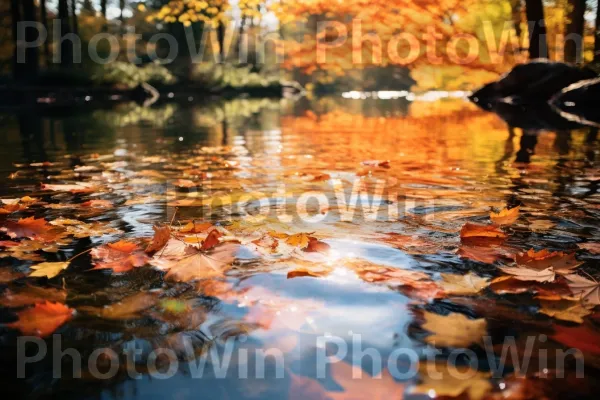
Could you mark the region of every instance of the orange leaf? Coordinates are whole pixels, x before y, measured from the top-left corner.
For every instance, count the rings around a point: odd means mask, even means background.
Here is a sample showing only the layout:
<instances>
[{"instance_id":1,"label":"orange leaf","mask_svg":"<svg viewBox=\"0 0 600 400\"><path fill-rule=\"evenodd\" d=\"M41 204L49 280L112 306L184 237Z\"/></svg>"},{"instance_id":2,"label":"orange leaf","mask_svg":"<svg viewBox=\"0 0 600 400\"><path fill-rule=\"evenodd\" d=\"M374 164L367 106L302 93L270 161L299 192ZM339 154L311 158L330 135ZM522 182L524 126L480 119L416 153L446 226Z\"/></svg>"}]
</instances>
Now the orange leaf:
<instances>
[{"instance_id":1,"label":"orange leaf","mask_svg":"<svg viewBox=\"0 0 600 400\"><path fill-rule=\"evenodd\" d=\"M303 251L308 252L316 252L325 253L329 251L330 249L330 245L317 239L313 237L309 237L309 242L307 246Z\"/></svg>"},{"instance_id":2,"label":"orange leaf","mask_svg":"<svg viewBox=\"0 0 600 400\"><path fill-rule=\"evenodd\" d=\"M153 253L158 251L163 248L170 238L171 234L171 230L169 226L164 226L160 227L158 226L154 226L153 229L155 233L153 237L152 241L145 250L146 253Z\"/></svg>"},{"instance_id":3,"label":"orange leaf","mask_svg":"<svg viewBox=\"0 0 600 400\"><path fill-rule=\"evenodd\" d=\"M136 244L122 239L121 241L96 248L90 252L94 260L94 266L93 270L106 269L111 269L116 273L126 272L134 268L144 266L149 259L142 249Z\"/></svg>"},{"instance_id":4,"label":"orange leaf","mask_svg":"<svg viewBox=\"0 0 600 400\"><path fill-rule=\"evenodd\" d=\"M23 335L28 335L32 336L45 337L53 333L59 327L71 318L73 310L60 303L53 303L46 301L47 302L37 304L32 308L17 313L19 320L7 325L9 327L19 329Z\"/></svg>"},{"instance_id":5,"label":"orange leaf","mask_svg":"<svg viewBox=\"0 0 600 400\"><path fill-rule=\"evenodd\" d=\"M0 230L4 231L10 238L27 238L47 242L56 240L61 235L62 231L53 226L48 224L44 218L36 219L33 217L22 219L17 220L19 221L5 221L3 226Z\"/></svg>"},{"instance_id":6,"label":"orange leaf","mask_svg":"<svg viewBox=\"0 0 600 400\"><path fill-rule=\"evenodd\" d=\"M514 223L518 219L520 210L520 205L511 209L506 209L506 208L502 210L498 213L490 212L490 218L494 224L501 225L509 225Z\"/></svg>"},{"instance_id":7,"label":"orange leaf","mask_svg":"<svg viewBox=\"0 0 600 400\"><path fill-rule=\"evenodd\" d=\"M90 200L81 204L82 207L99 208L112 208L114 204L110 201L106 200L101 200L97 199L95 200Z\"/></svg>"},{"instance_id":8,"label":"orange leaf","mask_svg":"<svg viewBox=\"0 0 600 400\"><path fill-rule=\"evenodd\" d=\"M213 227L213 224L208 222L198 223L192 222L190 222L182 228L180 230L181 233L201 233Z\"/></svg>"},{"instance_id":9,"label":"orange leaf","mask_svg":"<svg viewBox=\"0 0 600 400\"><path fill-rule=\"evenodd\" d=\"M212 229L206 238L202 243L200 250L205 251L209 250L213 248L219 244L219 238L223 235L216 229Z\"/></svg>"},{"instance_id":10,"label":"orange leaf","mask_svg":"<svg viewBox=\"0 0 600 400\"><path fill-rule=\"evenodd\" d=\"M476 244L482 246L496 245L502 243L506 237L506 234L493 225L481 225L468 222L462 227L460 232L461 242L468 244Z\"/></svg>"},{"instance_id":11,"label":"orange leaf","mask_svg":"<svg viewBox=\"0 0 600 400\"><path fill-rule=\"evenodd\" d=\"M546 249L537 252L533 249L531 249L525 253L515 255L515 260L518 265L537 270L543 270L552 267L556 272L563 273L568 273L582 264L583 263L577 261L574 253L568 254L561 252L551 252Z\"/></svg>"}]
</instances>

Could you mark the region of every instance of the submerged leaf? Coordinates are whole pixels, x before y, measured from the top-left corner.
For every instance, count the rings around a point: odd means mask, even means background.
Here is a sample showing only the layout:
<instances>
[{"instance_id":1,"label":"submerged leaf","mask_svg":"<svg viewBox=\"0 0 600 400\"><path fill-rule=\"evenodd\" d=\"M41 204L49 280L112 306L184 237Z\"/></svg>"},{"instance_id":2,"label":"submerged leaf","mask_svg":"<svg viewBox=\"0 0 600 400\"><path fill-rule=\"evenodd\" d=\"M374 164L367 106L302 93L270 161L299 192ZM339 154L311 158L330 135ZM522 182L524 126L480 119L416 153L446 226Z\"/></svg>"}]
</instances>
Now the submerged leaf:
<instances>
[{"instance_id":1,"label":"submerged leaf","mask_svg":"<svg viewBox=\"0 0 600 400\"><path fill-rule=\"evenodd\" d=\"M422 326L422 328L433 333L424 340L438 347L458 347L465 348L473 344L480 343L483 337L487 332L487 324L485 319L469 319L462 314L454 313L444 316L428 312L424 312L425 323Z\"/></svg>"},{"instance_id":2,"label":"submerged leaf","mask_svg":"<svg viewBox=\"0 0 600 400\"><path fill-rule=\"evenodd\" d=\"M162 249L166 244L169 240L171 236L171 231L170 227L165 225L166 226L153 226L154 234L153 238L151 243L146 247L145 252L151 254L156 252Z\"/></svg>"},{"instance_id":3,"label":"submerged leaf","mask_svg":"<svg viewBox=\"0 0 600 400\"><path fill-rule=\"evenodd\" d=\"M150 308L157 304L158 300L158 294L153 292L146 292L133 295L122 300L104 307L81 307L77 310L95 315L102 318L114 320L125 320L140 318L140 312Z\"/></svg>"},{"instance_id":4,"label":"submerged leaf","mask_svg":"<svg viewBox=\"0 0 600 400\"><path fill-rule=\"evenodd\" d=\"M525 253L515 255L515 260L518 265L528 268L538 270L543 270L552 267L555 272L560 273L568 273L582 264L583 263L577 261L574 253L568 254L561 252L551 252L545 249L537 252L531 249Z\"/></svg>"},{"instance_id":5,"label":"submerged leaf","mask_svg":"<svg viewBox=\"0 0 600 400\"><path fill-rule=\"evenodd\" d=\"M53 303L46 301L47 302L37 304L33 307L17 313L19 320L13 323L7 324L8 327L20 330L23 335L45 337L53 333L59 327L69 320L72 316L73 310L60 303Z\"/></svg>"},{"instance_id":6,"label":"submerged leaf","mask_svg":"<svg viewBox=\"0 0 600 400\"><path fill-rule=\"evenodd\" d=\"M584 307L580 301L562 300L555 301L545 300L540 301L541 306L539 310L540 313L544 314L557 319L578 323L582 323L583 321L582 317L592 314L589 308Z\"/></svg>"}]
</instances>

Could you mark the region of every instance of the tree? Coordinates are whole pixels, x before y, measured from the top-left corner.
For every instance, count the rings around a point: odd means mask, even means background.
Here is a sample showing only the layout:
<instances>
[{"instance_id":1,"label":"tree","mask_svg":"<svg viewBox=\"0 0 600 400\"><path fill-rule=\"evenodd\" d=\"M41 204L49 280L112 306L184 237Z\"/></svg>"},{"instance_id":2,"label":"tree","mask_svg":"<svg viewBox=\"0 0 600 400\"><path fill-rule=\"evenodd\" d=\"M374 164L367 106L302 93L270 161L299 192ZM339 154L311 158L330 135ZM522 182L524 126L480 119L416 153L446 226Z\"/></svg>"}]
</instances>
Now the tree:
<instances>
[{"instance_id":1,"label":"tree","mask_svg":"<svg viewBox=\"0 0 600 400\"><path fill-rule=\"evenodd\" d=\"M41 22L48 32L48 18L47 13L46 0L41 0L40 5L40 12ZM50 35L48 35L48 39L44 41L44 55L46 66L49 66L51 61L50 48Z\"/></svg>"},{"instance_id":2,"label":"tree","mask_svg":"<svg viewBox=\"0 0 600 400\"><path fill-rule=\"evenodd\" d=\"M600 62L600 1L596 8L596 30L593 32L597 35L596 36L594 43L594 61Z\"/></svg>"},{"instance_id":3,"label":"tree","mask_svg":"<svg viewBox=\"0 0 600 400\"><path fill-rule=\"evenodd\" d=\"M530 59L544 58L548 58L548 54L547 33L544 14L544 8L542 0L526 0L526 13L529 30L529 41L530 39L529 53Z\"/></svg>"},{"instance_id":4,"label":"tree","mask_svg":"<svg viewBox=\"0 0 600 400\"><path fill-rule=\"evenodd\" d=\"M17 61L17 56L18 50L17 46L18 40L18 25L21 20L21 11L19 5L19 0L11 0L11 23L12 27L13 47L13 74L16 80L23 78L24 73Z\"/></svg>"},{"instance_id":5,"label":"tree","mask_svg":"<svg viewBox=\"0 0 600 400\"><path fill-rule=\"evenodd\" d=\"M69 7L68 0L58 0L58 15L60 22L61 30L61 37L65 38L64 37L71 32L69 17ZM61 57L60 62L62 67L68 67L72 65L73 59L73 44L71 40L62 40L60 44L60 55Z\"/></svg>"},{"instance_id":6,"label":"tree","mask_svg":"<svg viewBox=\"0 0 600 400\"><path fill-rule=\"evenodd\" d=\"M579 63L582 61L583 51L583 42L585 22L586 0L569 0L568 20L566 26L565 49L565 61L571 63Z\"/></svg>"},{"instance_id":7,"label":"tree","mask_svg":"<svg viewBox=\"0 0 600 400\"><path fill-rule=\"evenodd\" d=\"M24 67L25 73L29 76L35 76L38 71L39 55L37 47L28 47L25 51L25 60ZM37 12L34 0L22 0L23 12L23 21L36 22L37 20ZM33 42L37 39L38 35L36 31L30 28L25 31L25 40L28 42Z\"/></svg>"}]
</instances>

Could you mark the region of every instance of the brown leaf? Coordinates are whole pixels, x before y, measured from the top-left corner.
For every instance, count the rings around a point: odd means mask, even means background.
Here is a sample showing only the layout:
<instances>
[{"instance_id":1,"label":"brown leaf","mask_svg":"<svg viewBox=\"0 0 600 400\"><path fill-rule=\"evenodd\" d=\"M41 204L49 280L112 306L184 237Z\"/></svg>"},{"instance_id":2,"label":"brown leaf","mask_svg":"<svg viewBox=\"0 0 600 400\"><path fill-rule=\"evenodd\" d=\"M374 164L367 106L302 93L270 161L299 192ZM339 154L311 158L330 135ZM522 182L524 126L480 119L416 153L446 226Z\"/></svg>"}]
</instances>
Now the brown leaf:
<instances>
[{"instance_id":1,"label":"brown leaf","mask_svg":"<svg viewBox=\"0 0 600 400\"><path fill-rule=\"evenodd\" d=\"M17 292L9 289L5 291L0 299L0 303L2 306L15 308L32 305L46 301L66 303L67 293L65 290L52 288L44 288L36 286L30 286L28 285L21 288L19 288Z\"/></svg>"},{"instance_id":2,"label":"brown leaf","mask_svg":"<svg viewBox=\"0 0 600 400\"><path fill-rule=\"evenodd\" d=\"M540 306L539 312L554 318L561 320L569 321L577 323L583 323L582 317L591 314L591 310L583 305L580 301L564 300L553 301L547 300L540 301Z\"/></svg>"},{"instance_id":3,"label":"brown leaf","mask_svg":"<svg viewBox=\"0 0 600 400\"><path fill-rule=\"evenodd\" d=\"M42 190L49 190L63 192L70 192L74 194L91 193L95 192L99 188L91 183L83 182L79 182L74 184L42 184Z\"/></svg>"},{"instance_id":4,"label":"brown leaf","mask_svg":"<svg viewBox=\"0 0 600 400\"><path fill-rule=\"evenodd\" d=\"M544 249L536 253L534 249L531 249L525 253L518 254L515 256L515 260L518 265L528 268L538 270L543 270L552 267L555 272L563 274L568 273L582 264L582 263L576 260L574 253L568 254L561 252L551 252L545 249Z\"/></svg>"},{"instance_id":5,"label":"brown leaf","mask_svg":"<svg viewBox=\"0 0 600 400\"><path fill-rule=\"evenodd\" d=\"M570 289L574 296L579 297L585 304L594 305L600 305L600 283L596 281L589 280L579 275L573 274L569 275L565 275Z\"/></svg>"},{"instance_id":6,"label":"brown leaf","mask_svg":"<svg viewBox=\"0 0 600 400\"><path fill-rule=\"evenodd\" d=\"M37 304L33 307L17 313L19 320L15 322L6 325L6 326L20 330L23 335L32 336L45 337L53 333L59 327L71 318L73 310L60 303L53 303L46 301L47 302Z\"/></svg>"},{"instance_id":7,"label":"brown leaf","mask_svg":"<svg viewBox=\"0 0 600 400\"><path fill-rule=\"evenodd\" d=\"M308 252L314 252L327 253L330 249L330 245L317 239L313 237L309 237L309 242L307 246L303 251Z\"/></svg>"},{"instance_id":8,"label":"brown leaf","mask_svg":"<svg viewBox=\"0 0 600 400\"><path fill-rule=\"evenodd\" d=\"M20 219L17 221L4 221L3 226L0 230L4 231L10 238L28 238L32 240L37 240L45 242L55 241L64 232L48 224L44 218L36 219L33 217L28 217L30 218Z\"/></svg>"},{"instance_id":9,"label":"brown leaf","mask_svg":"<svg viewBox=\"0 0 600 400\"><path fill-rule=\"evenodd\" d=\"M154 234L153 238L151 243L146 247L145 252L149 254L155 253L163 248L169 240L171 236L171 230L169 226L165 225L166 226L153 226Z\"/></svg>"},{"instance_id":10,"label":"brown leaf","mask_svg":"<svg viewBox=\"0 0 600 400\"><path fill-rule=\"evenodd\" d=\"M126 320L140 318L140 312L149 309L158 303L158 294L153 292L146 292L133 295L113 304L103 307L82 307L78 308L78 311L82 311L102 318L114 320Z\"/></svg>"},{"instance_id":11,"label":"brown leaf","mask_svg":"<svg viewBox=\"0 0 600 400\"><path fill-rule=\"evenodd\" d=\"M102 246L92 249L91 254L94 261L94 266L93 270L106 269L111 269L116 273L120 273L129 271L134 268L145 266L149 259L143 250L135 243L123 240Z\"/></svg>"},{"instance_id":12,"label":"brown leaf","mask_svg":"<svg viewBox=\"0 0 600 400\"><path fill-rule=\"evenodd\" d=\"M537 270L519 267L500 267L499 269L507 274L512 275L515 279L525 281L549 282L553 282L555 278L555 272L551 267L543 270Z\"/></svg>"},{"instance_id":13,"label":"brown leaf","mask_svg":"<svg viewBox=\"0 0 600 400\"><path fill-rule=\"evenodd\" d=\"M593 254L600 254L600 243L584 243L582 244L578 244L578 247L586 250Z\"/></svg>"}]
</instances>

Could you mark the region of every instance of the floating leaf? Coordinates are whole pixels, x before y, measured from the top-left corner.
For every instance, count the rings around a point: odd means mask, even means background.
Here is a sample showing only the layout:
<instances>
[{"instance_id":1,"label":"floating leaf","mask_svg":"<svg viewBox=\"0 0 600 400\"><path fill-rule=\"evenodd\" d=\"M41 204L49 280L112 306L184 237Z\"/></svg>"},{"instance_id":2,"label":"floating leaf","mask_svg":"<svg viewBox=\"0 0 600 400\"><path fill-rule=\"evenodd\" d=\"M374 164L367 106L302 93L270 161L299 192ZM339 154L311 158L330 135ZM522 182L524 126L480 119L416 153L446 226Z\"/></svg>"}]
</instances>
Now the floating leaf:
<instances>
[{"instance_id":1,"label":"floating leaf","mask_svg":"<svg viewBox=\"0 0 600 400\"><path fill-rule=\"evenodd\" d=\"M520 205L511 209L506 209L506 208L502 210L498 213L490 212L490 218L494 224L499 225L510 225L517 221L518 217L519 219Z\"/></svg>"},{"instance_id":2,"label":"floating leaf","mask_svg":"<svg viewBox=\"0 0 600 400\"><path fill-rule=\"evenodd\" d=\"M32 336L45 337L51 334L57 329L71 318L73 310L60 303L53 303L47 302L37 304L33 307L17 313L19 320L6 326L20 330L23 335Z\"/></svg>"},{"instance_id":3,"label":"floating leaf","mask_svg":"<svg viewBox=\"0 0 600 400\"><path fill-rule=\"evenodd\" d=\"M551 267L543 270L535 270L526 268L518 267L500 267L500 269L507 274L512 275L515 279L525 281L549 282L553 282L555 278L555 272Z\"/></svg>"},{"instance_id":4,"label":"floating leaf","mask_svg":"<svg viewBox=\"0 0 600 400\"><path fill-rule=\"evenodd\" d=\"M582 264L582 263L576 260L574 253L568 254L561 252L551 252L545 249L538 252L532 249L531 249L525 253L515 255L515 260L518 265L528 268L538 270L543 270L552 267L555 272L563 274L568 273Z\"/></svg>"},{"instance_id":5,"label":"floating leaf","mask_svg":"<svg viewBox=\"0 0 600 400\"><path fill-rule=\"evenodd\" d=\"M95 192L99 188L95 184L91 183L80 182L73 184L42 184L42 190L47 190L63 192L70 192L74 194L91 193Z\"/></svg>"},{"instance_id":6,"label":"floating leaf","mask_svg":"<svg viewBox=\"0 0 600 400\"><path fill-rule=\"evenodd\" d=\"M494 225L481 225L468 222L461 228L460 235L462 243L479 244L489 244L501 242L508 236Z\"/></svg>"},{"instance_id":7,"label":"floating leaf","mask_svg":"<svg viewBox=\"0 0 600 400\"><path fill-rule=\"evenodd\" d=\"M135 243L123 240L113 243L94 248L91 253L94 263L94 270L105 269L111 269L116 273L120 273L129 271L134 268L145 266L149 259L143 250Z\"/></svg>"},{"instance_id":8,"label":"floating leaf","mask_svg":"<svg viewBox=\"0 0 600 400\"><path fill-rule=\"evenodd\" d=\"M600 283L596 281L589 280L579 275L572 274L570 275L565 275L566 280L567 278L568 285L571 290L573 295L581 299L585 304L596 305L600 305Z\"/></svg>"},{"instance_id":9,"label":"floating leaf","mask_svg":"<svg viewBox=\"0 0 600 400\"><path fill-rule=\"evenodd\" d=\"M443 273L441 275L442 279L439 283L446 294L457 295L473 295L478 293L483 289L489 285L489 279L478 277L477 275L470 273L463 275L449 274Z\"/></svg>"},{"instance_id":10,"label":"floating leaf","mask_svg":"<svg viewBox=\"0 0 600 400\"><path fill-rule=\"evenodd\" d=\"M422 328L433 333L424 340L438 347L459 347L464 348L480 342L487 332L487 324L485 319L469 319L462 314L454 313L444 316L428 312L424 312L425 323L422 326Z\"/></svg>"},{"instance_id":11,"label":"floating leaf","mask_svg":"<svg viewBox=\"0 0 600 400\"><path fill-rule=\"evenodd\" d=\"M165 225L166 226L153 226L154 234L153 238L151 243L146 247L145 252L149 254L155 253L163 248L169 240L171 236L171 231L170 227Z\"/></svg>"},{"instance_id":12,"label":"floating leaf","mask_svg":"<svg viewBox=\"0 0 600 400\"><path fill-rule=\"evenodd\" d=\"M139 318L141 312L150 308L157 304L158 300L158 294L150 291L145 293L139 293L104 307L81 307L77 310L87 313L95 315L101 318L115 320L126 320Z\"/></svg>"},{"instance_id":13,"label":"floating leaf","mask_svg":"<svg viewBox=\"0 0 600 400\"><path fill-rule=\"evenodd\" d=\"M591 310L585 307L580 301L564 300L553 301L547 300L543 300L540 302L540 306L539 312L541 313L557 319L578 323L582 323L583 321L582 317L591 314Z\"/></svg>"},{"instance_id":14,"label":"floating leaf","mask_svg":"<svg viewBox=\"0 0 600 400\"><path fill-rule=\"evenodd\" d=\"M10 238L28 238L32 240L38 240L46 242L54 241L60 237L63 232L49 224L44 218L37 219L33 217L23 219L19 219L18 221L4 221L0 230L4 231Z\"/></svg>"},{"instance_id":15,"label":"floating leaf","mask_svg":"<svg viewBox=\"0 0 600 400\"><path fill-rule=\"evenodd\" d=\"M66 269L70 264L70 262L47 262L39 264L29 267L34 271L28 276L33 277L46 277L50 279L55 277L62 271Z\"/></svg>"},{"instance_id":16,"label":"floating leaf","mask_svg":"<svg viewBox=\"0 0 600 400\"><path fill-rule=\"evenodd\" d=\"M181 233L202 233L213 227L213 224L208 222L197 223L195 222L190 222L178 231Z\"/></svg>"},{"instance_id":17,"label":"floating leaf","mask_svg":"<svg viewBox=\"0 0 600 400\"><path fill-rule=\"evenodd\" d=\"M600 254L600 243L584 243L582 244L578 244L578 247L586 250L593 254Z\"/></svg>"}]
</instances>

